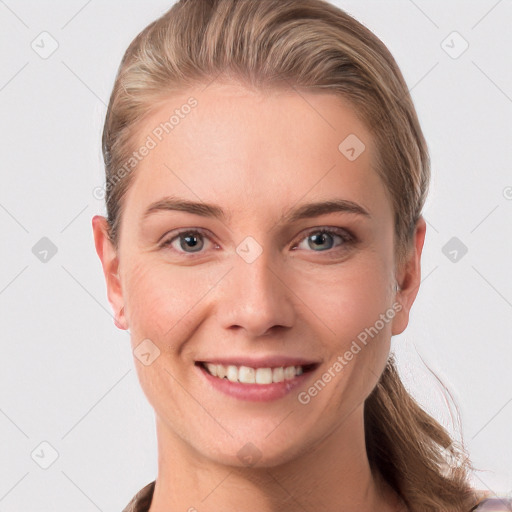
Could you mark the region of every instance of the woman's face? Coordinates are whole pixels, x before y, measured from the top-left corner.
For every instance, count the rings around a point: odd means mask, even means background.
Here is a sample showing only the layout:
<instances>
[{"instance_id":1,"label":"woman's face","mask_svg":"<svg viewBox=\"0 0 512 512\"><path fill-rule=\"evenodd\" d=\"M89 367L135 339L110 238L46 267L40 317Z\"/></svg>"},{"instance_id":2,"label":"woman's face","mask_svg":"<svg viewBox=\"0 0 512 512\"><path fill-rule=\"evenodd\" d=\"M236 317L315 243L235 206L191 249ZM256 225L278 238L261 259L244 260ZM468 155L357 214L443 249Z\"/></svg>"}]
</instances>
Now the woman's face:
<instances>
[{"instance_id":1,"label":"woman's face","mask_svg":"<svg viewBox=\"0 0 512 512\"><path fill-rule=\"evenodd\" d=\"M134 179L124 199L119 250L111 264L119 264L115 283L109 285L109 298L115 310L125 309L118 317L118 326L129 329L140 385L156 413L162 436L200 457L232 465L246 464L271 465L284 462L305 453L343 425L346 436L361 424L350 421L351 412L360 411L386 365L392 335L404 330L413 296L403 303L395 290L394 223L392 207L386 189L371 165L376 152L370 134L348 105L335 95L288 91L254 92L235 84L215 84L170 98L139 127L137 148L148 147L138 153ZM226 366L245 366L241 378L282 381L273 384L237 383L209 375L200 363L223 363L232 379L237 379L237 371ZM288 368L302 365L302 376ZM307 208L314 203L330 205ZM198 203L189 209L183 203Z\"/></svg>"}]
</instances>

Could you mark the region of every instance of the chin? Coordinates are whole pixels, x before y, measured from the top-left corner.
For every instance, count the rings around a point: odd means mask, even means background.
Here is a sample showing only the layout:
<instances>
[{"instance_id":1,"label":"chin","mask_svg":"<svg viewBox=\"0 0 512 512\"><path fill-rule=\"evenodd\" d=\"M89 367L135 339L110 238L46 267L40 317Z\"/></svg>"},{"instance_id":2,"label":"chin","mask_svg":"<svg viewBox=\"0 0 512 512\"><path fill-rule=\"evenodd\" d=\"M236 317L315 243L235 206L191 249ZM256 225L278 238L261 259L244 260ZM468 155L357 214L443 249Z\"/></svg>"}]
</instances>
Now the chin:
<instances>
[{"instance_id":1,"label":"chin","mask_svg":"<svg viewBox=\"0 0 512 512\"><path fill-rule=\"evenodd\" d=\"M268 429L265 433L248 435L243 437L239 436L235 439L230 438L226 438L222 444L217 444L209 449L204 449L205 445L201 446L196 446L196 450L204 457L215 463L227 466L241 468L270 468L285 465L295 460L301 453L305 453L306 449L304 436L304 432L300 438L295 439L288 436L285 442L277 436L275 440L268 436Z\"/></svg>"}]
</instances>

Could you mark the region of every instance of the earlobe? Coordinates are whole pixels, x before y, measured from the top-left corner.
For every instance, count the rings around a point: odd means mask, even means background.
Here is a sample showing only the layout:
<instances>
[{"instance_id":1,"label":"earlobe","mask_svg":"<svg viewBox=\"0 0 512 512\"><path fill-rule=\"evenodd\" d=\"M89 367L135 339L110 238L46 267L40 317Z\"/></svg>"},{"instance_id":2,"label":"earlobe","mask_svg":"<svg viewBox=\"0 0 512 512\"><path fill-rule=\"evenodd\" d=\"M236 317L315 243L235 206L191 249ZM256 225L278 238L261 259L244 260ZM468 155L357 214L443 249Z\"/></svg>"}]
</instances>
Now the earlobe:
<instances>
[{"instance_id":1,"label":"earlobe","mask_svg":"<svg viewBox=\"0 0 512 512\"><path fill-rule=\"evenodd\" d=\"M106 218L102 216L97 215L92 218L92 225L96 251L101 262L106 283L108 300L114 312L114 323L120 329L127 330L128 328L124 311L124 302L121 283L119 276L119 258L108 234L108 223Z\"/></svg>"},{"instance_id":2,"label":"earlobe","mask_svg":"<svg viewBox=\"0 0 512 512\"><path fill-rule=\"evenodd\" d=\"M412 243L405 262L399 270L397 277L398 288L395 294L395 302L400 305L399 312L394 316L392 327L392 335L401 334L407 326L409 321L409 314L418 292L421 280L421 257L426 231L426 222L421 215L416 224L414 235L414 239Z\"/></svg>"},{"instance_id":3,"label":"earlobe","mask_svg":"<svg viewBox=\"0 0 512 512\"><path fill-rule=\"evenodd\" d=\"M124 314L124 306L123 306L120 311L116 314L114 318L114 322L116 326L117 327L122 330L127 330L126 320Z\"/></svg>"}]
</instances>

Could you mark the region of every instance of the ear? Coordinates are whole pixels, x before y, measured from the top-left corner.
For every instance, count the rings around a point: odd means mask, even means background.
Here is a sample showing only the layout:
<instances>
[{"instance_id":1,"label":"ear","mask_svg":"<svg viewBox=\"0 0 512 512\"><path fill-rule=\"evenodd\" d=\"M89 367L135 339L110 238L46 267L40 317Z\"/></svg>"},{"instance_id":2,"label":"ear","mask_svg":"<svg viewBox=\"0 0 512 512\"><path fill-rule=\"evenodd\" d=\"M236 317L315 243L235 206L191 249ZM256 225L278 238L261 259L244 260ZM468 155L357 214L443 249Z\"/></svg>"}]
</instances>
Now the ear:
<instances>
[{"instance_id":1,"label":"ear","mask_svg":"<svg viewBox=\"0 0 512 512\"><path fill-rule=\"evenodd\" d=\"M426 231L426 222L421 215L415 227L414 239L409 250L405 261L398 270L396 278L399 288L396 293L395 300L401 305L401 309L397 313L393 319L392 330L392 335L396 335L402 333L408 325L410 310L418 292L421 280L421 257Z\"/></svg>"},{"instance_id":2,"label":"ear","mask_svg":"<svg viewBox=\"0 0 512 512\"><path fill-rule=\"evenodd\" d=\"M108 300L114 312L114 323L120 329L127 330L128 328L124 311L124 302L122 294L122 290L118 272L119 263L119 259L115 249L108 235L108 223L106 218L102 216L97 215L92 218L92 225L96 251L101 261L102 267L106 282Z\"/></svg>"}]
</instances>

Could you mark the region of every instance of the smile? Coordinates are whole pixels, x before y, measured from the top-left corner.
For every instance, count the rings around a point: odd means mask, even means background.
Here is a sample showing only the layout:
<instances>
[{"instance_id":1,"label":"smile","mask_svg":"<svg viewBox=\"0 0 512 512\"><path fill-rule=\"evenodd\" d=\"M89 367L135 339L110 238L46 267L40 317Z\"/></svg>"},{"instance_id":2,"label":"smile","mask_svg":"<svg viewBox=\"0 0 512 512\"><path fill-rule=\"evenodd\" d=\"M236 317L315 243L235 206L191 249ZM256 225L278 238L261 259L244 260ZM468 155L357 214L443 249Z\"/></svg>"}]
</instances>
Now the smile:
<instances>
[{"instance_id":1,"label":"smile","mask_svg":"<svg viewBox=\"0 0 512 512\"><path fill-rule=\"evenodd\" d=\"M304 382L320 364L316 363L288 365L282 366L260 366L256 367L244 365L214 363L198 360L195 364L210 384L216 389L226 394L239 399L254 401L265 401L277 399L286 395L294 388Z\"/></svg>"},{"instance_id":2,"label":"smile","mask_svg":"<svg viewBox=\"0 0 512 512\"><path fill-rule=\"evenodd\" d=\"M227 365L208 363L201 363L208 373L214 377L227 379L231 382L238 382L246 384L265 384L278 383L287 380L291 380L305 371L309 371L313 365L307 365L304 367L300 365L292 366L269 368L255 368L244 366Z\"/></svg>"}]
</instances>

